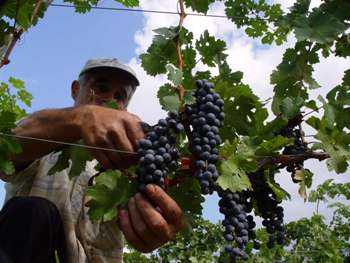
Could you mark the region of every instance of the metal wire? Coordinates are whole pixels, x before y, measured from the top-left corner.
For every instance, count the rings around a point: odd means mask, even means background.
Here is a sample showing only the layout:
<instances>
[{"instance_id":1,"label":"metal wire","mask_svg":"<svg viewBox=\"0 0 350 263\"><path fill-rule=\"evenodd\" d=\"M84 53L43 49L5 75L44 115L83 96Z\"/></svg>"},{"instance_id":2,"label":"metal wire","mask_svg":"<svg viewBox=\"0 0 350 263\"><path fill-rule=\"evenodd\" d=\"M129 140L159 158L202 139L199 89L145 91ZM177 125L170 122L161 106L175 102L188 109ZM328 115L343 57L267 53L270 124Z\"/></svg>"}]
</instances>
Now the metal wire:
<instances>
[{"instance_id":1,"label":"metal wire","mask_svg":"<svg viewBox=\"0 0 350 263\"><path fill-rule=\"evenodd\" d=\"M60 141L45 139L38 138L26 136L17 135L4 133L0 132L0 135L17 138L32 140L60 144L72 146L82 147L83 148L100 150L114 152L119 153L132 154L137 155L137 153L135 152L126 151L108 148L105 148L93 146L84 145L73 143L71 143Z\"/></svg>"},{"instance_id":2,"label":"metal wire","mask_svg":"<svg viewBox=\"0 0 350 263\"><path fill-rule=\"evenodd\" d=\"M91 6L91 9L101 10L116 11L138 12L149 13L165 14L174 15L180 15L180 13L178 12L173 11L153 10L140 9L128 8L121 8L96 6ZM202 17L219 18L224 18L228 19L230 18L224 15L207 14L191 13L186 13L187 16L198 16ZM57 7L75 8L75 6L74 5L60 4L50 4L50 6ZM233 17L241 18L245 18L245 16L235 16Z\"/></svg>"}]
</instances>

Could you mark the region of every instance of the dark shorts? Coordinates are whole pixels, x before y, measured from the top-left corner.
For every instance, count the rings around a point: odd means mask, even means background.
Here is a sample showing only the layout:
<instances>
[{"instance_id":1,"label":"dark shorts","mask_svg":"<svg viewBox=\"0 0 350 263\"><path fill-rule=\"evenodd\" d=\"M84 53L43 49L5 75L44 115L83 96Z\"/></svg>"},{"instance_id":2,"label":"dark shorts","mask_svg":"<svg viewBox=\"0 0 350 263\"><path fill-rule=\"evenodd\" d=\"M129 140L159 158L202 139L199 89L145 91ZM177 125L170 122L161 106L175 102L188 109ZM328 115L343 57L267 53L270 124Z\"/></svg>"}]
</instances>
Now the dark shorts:
<instances>
[{"instance_id":1,"label":"dark shorts","mask_svg":"<svg viewBox=\"0 0 350 263\"><path fill-rule=\"evenodd\" d=\"M0 263L56 263L56 257L58 257L60 263L66 262L65 249L65 239L62 221L57 207L51 202L46 199L39 197L14 197L8 201L0 212Z\"/></svg>"}]
</instances>

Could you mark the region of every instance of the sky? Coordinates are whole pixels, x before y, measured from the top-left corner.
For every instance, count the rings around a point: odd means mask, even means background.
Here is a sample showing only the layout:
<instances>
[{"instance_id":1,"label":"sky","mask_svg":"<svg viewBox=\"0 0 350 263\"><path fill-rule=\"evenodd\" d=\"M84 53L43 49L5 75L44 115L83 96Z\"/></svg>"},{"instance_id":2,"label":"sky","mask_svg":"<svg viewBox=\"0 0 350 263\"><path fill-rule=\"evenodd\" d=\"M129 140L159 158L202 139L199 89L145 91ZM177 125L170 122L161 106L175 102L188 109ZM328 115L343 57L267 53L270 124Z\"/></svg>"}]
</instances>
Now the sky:
<instances>
[{"instance_id":1,"label":"sky","mask_svg":"<svg viewBox=\"0 0 350 263\"><path fill-rule=\"evenodd\" d=\"M156 96L157 88L166 81L164 76L150 77L142 70L138 56L146 51L152 40L153 34L152 30L156 28L178 24L178 16L174 15L156 14L129 12L116 12L97 10L84 15L74 13L74 9L54 7L50 7L45 16L38 24L24 35L12 54L10 59L11 63L0 70L0 81L5 81L11 76L19 78L25 81L28 91L32 93L34 97L29 113L46 108L56 108L69 107L73 105L73 101L70 95L70 84L77 76L87 59L101 57L115 57L131 66L136 72L141 84L138 88L129 106L129 111L138 115L146 122L153 123L165 116L165 112L161 109ZM185 27L190 28L197 39L206 28L213 35L224 40L227 44L228 63L233 70L239 70L244 72L244 82L250 85L254 92L264 100L272 96L272 89L269 78L270 74L280 62L285 49L294 45L295 41L292 35L287 42L281 46L271 46L261 45L258 40L253 40L247 37L243 31L234 27L232 23L221 18L188 17L185 20ZM325 94L341 80L344 70L350 68L350 62L343 59L332 57L316 65L314 75L322 87L311 94L314 98L321 94ZM291 200L283 202L285 209L285 221L289 221L312 215L315 211L315 204L305 203L298 193L298 186L292 183L289 174L283 172L275 178L285 189L291 193ZM315 172L313 188L327 179L334 178L336 182L349 182L348 175L338 175L328 172L325 164L314 160L306 161L305 167ZM177 0L140 0L140 7L144 9L176 11ZM207 199L204 205L204 217L215 223L222 218L218 211L217 205L218 197L214 196ZM220 3L212 5L209 13L216 14L224 14L224 6ZM319 212L329 218L331 213L325 204L321 204ZM121 7L110 0L100 1L101 6ZM295 2L291 0L279 0L283 8L287 8ZM3 201L4 197L3 184L0 183L0 205ZM306 134L314 134L310 127L305 126ZM202 70L206 67L199 63L196 70ZM318 6L319 0L312 0L312 6Z\"/></svg>"}]
</instances>

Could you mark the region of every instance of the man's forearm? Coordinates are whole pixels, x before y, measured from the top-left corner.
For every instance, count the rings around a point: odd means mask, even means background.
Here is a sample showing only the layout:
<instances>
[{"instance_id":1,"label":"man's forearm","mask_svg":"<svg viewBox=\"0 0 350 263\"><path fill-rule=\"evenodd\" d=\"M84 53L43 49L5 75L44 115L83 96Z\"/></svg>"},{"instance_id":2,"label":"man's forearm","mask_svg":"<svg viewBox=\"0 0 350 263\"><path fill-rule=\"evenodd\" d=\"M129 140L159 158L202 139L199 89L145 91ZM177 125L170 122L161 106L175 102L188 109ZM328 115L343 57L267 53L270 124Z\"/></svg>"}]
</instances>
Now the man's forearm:
<instances>
[{"instance_id":1,"label":"man's forearm","mask_svg":"<svg viewBox=\"0 0 350 263\"><path fill-rule=\"evenodd\" d=\"M80 139L81 108L82 107L71 107L73 108L53 109L47 109L36 112L23 119L13 131L14 135L29 137L51 140L69 142L74 142ZM62 145L54 143L45 142L34 140L19 138L15 139L21 144L23 152L11 157L17 167L19 167L28 163L49 153L54 150L59 149Z\"/></svg>"}]
</instances>

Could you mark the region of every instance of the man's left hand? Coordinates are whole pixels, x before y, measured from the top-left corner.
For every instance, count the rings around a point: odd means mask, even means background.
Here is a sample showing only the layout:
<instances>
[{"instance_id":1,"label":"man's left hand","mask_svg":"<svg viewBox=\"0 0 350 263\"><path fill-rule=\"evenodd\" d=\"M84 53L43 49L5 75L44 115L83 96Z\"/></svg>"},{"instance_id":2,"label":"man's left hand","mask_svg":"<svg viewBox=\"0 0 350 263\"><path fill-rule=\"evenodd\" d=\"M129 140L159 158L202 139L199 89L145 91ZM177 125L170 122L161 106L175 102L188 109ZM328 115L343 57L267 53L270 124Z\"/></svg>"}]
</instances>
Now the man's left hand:
<instances>
[{"instance_id":1,"label":"man's left hand","mask_svg":"<svg viewBox=\"0 0 350 263\"><path fill-rule=\"evenodd\" d=\"M119 210L118 217L119 226L127 241L139 251L145 253L149 253L175 237L176 233L182 229L183 225L182 211L175 201L170 196L165 193L163 189L155 185L148 185L146 188L145 194L147 198L140 193L138 193L129 200L127 209Z\"/></svg>"}]
</instances>

